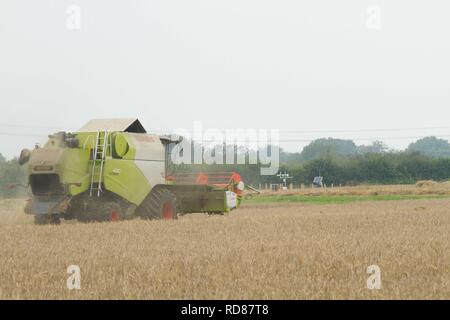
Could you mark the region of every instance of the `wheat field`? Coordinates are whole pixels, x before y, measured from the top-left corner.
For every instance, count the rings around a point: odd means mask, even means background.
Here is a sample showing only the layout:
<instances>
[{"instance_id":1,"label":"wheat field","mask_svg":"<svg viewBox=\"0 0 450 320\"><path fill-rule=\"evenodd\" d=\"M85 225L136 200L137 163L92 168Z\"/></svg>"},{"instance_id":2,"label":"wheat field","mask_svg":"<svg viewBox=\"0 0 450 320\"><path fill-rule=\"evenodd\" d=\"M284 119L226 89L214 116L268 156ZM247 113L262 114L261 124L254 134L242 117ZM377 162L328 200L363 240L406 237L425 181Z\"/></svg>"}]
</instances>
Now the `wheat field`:
<instances>
[{"instance_id":1,"label":"wheat field","mask_svg":"<svg viewBox=\"0 0 450 320\"><path fill-rule=\"evenodd\" d=\"M176 221L148 221L136 220L112 223L63 223L59 226L34 226L30 217L24 215L21 209L23 200L2 200L0 206L0 299L302 299L450 299L450 199L426 199L419 200L364 202L334 205L289 204L265 205L246 205L226 216L187 215ZM68 290L66 286L68 265L79 265L81 272L81 290ZM371 265L379 265L381 272L382 287L378 290L368 290L366 283L368 276L366 268Z\"/></svg>"}]
</instances>

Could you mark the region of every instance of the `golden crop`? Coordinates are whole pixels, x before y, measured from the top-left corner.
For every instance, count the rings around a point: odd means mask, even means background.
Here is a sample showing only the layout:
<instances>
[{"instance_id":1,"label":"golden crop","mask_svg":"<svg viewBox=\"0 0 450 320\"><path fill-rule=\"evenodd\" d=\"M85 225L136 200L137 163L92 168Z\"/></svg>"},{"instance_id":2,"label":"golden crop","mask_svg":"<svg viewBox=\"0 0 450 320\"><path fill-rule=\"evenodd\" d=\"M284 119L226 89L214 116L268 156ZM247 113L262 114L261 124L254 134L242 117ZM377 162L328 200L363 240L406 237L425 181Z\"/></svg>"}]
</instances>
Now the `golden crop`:
<instances>
[{"instance_id":1,"label":"golden crop","mask_svg":"<svg viewBox=\"0 0 450 320\"><path fill-rule=\"evenodd\" d=\"M317 205L293 204L245 206L227 216L187 215L176 221L148 221L136 220L113 223L63 223L59 226L34 226L21 210L22 201L2 201L0 212L0 298L51 299L135 299L374 299L450 299L450 199L417 200L365 202L337 205ZM69 265L78 265L81 270L81 290L68 290L66 286L67 275L66 270ZM366 285L369 265L378 265L381 269L382 290L369 290Z\"/></svg>"}]
</instances>

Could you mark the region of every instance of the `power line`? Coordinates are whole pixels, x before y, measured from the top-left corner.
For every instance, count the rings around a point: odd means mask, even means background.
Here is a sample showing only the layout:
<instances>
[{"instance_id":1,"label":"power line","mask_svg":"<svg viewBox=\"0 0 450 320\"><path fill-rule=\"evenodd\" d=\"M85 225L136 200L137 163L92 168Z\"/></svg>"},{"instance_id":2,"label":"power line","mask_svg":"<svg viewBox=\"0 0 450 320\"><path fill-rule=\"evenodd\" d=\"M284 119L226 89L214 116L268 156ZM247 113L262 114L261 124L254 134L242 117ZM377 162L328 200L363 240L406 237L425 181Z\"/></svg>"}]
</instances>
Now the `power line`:
<instances>
[{"instance_id":1,"label":"power line","mask_svg":"<svg viewBox=\"0 0 450 320\"><path fill-rule=\"evenodd\" d=\"M407 140L422 139L427 137L429 136L422 136L408 137L402 136L404 137L387 137L365 138L348 138L348 140L359 141L375 141L380 140L378 141L389 140ZM284 143L309 143L319 139L321 138L317 138L315 139L281 139L277 140L277 142ZM253 142L265 142L265 141L261 139L262 140L235 140L231 142L234 142L240 143ZM450 135L435 135L435 137L440 138L450 138ZM202 140L202 142L216 142L216 140ZM267 143L270 143L269 139L267 139Z\"/></svg>"},{"instance_id":2,"label":"power line","mask_svg":"<svg viewBox=\"0 0 450 320\"><path fill-rule=\"evenodd\" d=\"M424 136L391 136L385 137L381 136L368 138L369 137L360 137L362 138L356 137L348 138L346 139L357 141L365 141L388 140L409 140L420 139L430 136L426 135ZM47 134L18 133L12 132L0 132L0 135L5 136L31 137L44 138L48 136ZM285 143L306 143L314 141L318 139L317 137L313 139L279 139L278 142ZM233 142L259 142L262 140L256 140L236 140ZM450 135L433 135L440 138L449 138ZM202 142L215 142L215 140L202 140Z\"/></svg>"},{"instance_id":3,"label":"power line","mask_svg":"<svg viewBox=\"0 0 450 320\"><path fill-rule=\"evenodd\" d=\"M409 140L422 139L430 136L428 135L424 135L426 136L412 136L408 137L404 136L398 137L391 137L361 138L348 138L348 140L361 141L374 141L381 140L379 141L388 140ZM318 139L280 139L279 142L289 143L290 142L312 142ZM450 135L434 135L435 137L440 138L450 138Z\"/></svg>"},{"instance_id":4,"label":"power line","mask_svg":"<svg viewBox=\"0 0 450 320\"><path fill-rule=\"evenodd\" d=\"M300 134L304 134L327 133L352 133L375 132L393 132L410 131L433 130L450 130L450 127L428 127L406 128L385 128L363 129L347 129L325 130L279 130L280 133L287 134L295 133ZM168 133L174 130L165 130L159 129L161 130L149 130L149 132ZM186 130L190 132L194 130ZM271 129L266 129L269 130Z\"/></svg>"},{"instance_id":5,"label":"power line","mask_svg":"<svg viewBox=\"0 0 450 320\"><path fill-rule=\"evenodd\" d=\"M29 137L44 138L49 136L46 134L36 134L20 133L4 132L0 132L0 135L5 136L10 136L25 137Z\"/></svg>"},{"instance_id":6,"label":"power line","mask_svg":"<svg viewBox=\"0 0 450 320\"><path fill-rule=\"evenodd\" d=\"M342 129L320 130L280 130L280 133L338 133L373 132L383 132L404 131L427 130L439 130L450 129L450 126L436 126L434 127L423 127L395 128L382 128L360 129ZM21 128L49 129L64 130L71 130L75 131L79 129L76 128L63 127L55 126L46 126L30 125L10 124L0 123L0 127ZM175 131L172 129L155 129L153 130L148 130L149 132L160 133L165 133ZM189 132L193 130L187 130Z\"/></svg>"},{"instance_id":7,"label":"power line","mask_svg":"<svg viewBox=\"0 0 450 320\"><path fill-rule=\"evenodd\" d=\"M393 128L387 129L389 128L379 129L358 129L330 130L313 130L309 131L303 130L283 130L280 132L287 133L337 133L368 132L384 132L405 131L409 131L432 130L444 130L450 129L450 127L422 127L418 128Z\"/></svg>"},{"instance_id":8,"label":"power line","mask_svg":"<svg viewBox=\"0 0 450 320\"><path fill-rule=\"evenodd\" d=\"M0 127L17 128L24 128L41 129L68 130L76 130L78 129L65 127L59 126L46 126L32 125L28 125L10 124L0 124Z\"/></svg>"}]
</instances>

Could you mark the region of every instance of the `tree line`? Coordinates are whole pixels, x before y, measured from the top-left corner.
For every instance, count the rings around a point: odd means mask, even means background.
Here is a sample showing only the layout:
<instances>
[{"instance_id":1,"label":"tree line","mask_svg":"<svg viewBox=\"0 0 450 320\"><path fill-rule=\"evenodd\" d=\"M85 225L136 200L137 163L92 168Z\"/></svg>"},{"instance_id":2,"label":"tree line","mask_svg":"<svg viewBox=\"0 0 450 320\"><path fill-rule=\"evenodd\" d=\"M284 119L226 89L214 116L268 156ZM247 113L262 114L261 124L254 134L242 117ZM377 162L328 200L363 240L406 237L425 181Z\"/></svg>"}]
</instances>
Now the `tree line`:
<instances>
[{"instance_id":1,"label":"tree line","mask_svg":"<svg viewBox=\"0 0 450 320\"><path fill-rule=\"evenodd\" d=\"M337 185L378 184L410 184L422 180L430 180L441 181L450 179L450 158L437 158L424 155L417 152L412 153L400 152L377 153L349 156L338 156L330 154L307 161L297 162L281 163L280 172L287 171L292 178L287 183L310 185L316 176L324 176L324 183ZM275 175L265 176L260 174L261 164L254 165L180 165L176 167L175 172L220 172L237 171L246 183L256 186L263 184L280 183L280 179Z\"/></svg>"},{"instance_id":2,"label":"tree line","mask_svg":"<svg viewBox=\"0 0 450 320\"><path fill-rule=\"evenodd\" d=\"M450 146L449 141L432 137L428 137L412 143L405 151L390 150L382 142L376 142L366 146L357 146L353 141L329 138L314 140L299 153L280 151L280 171L286 170L292 177L288 182L298 185L302 184L309 185L316 176L323 176L325 184L344 185L353 185L365 183L376 184L405 184L414 183L419 180L430 180L441 181L450 179ZM279 183L280 179L275 175L265 176L260 174L261 164L233 165L182 165L171 166L170 172L221 172L235 171L241 174L246 183L256 186L260 184ZM23 196L27 193L24 188L11 188L12 184L26 184L26 168L19 165L17 159L6 160L0 153L0 198ZM241 148L239 152L245 152Z\"/></svg>"},{"instance_id":3,"label":"tree line","mask_svg":"<svg viewBox=\"0 0 450 320\"><path fill-rule=\"evenodd\" d=\"M432 180L441 181L450 179L450 145L448 141L434 137L427 137L410 144L406 150L398 151L390 149L380 141L376 141L369 145L363 145L357 146L354 141L330 138L314 140L300 152L296 153L280 151L280 172L287 171L292 178L288 182L297 185L310 185L316 176L324 176L324 183L338 185L354 185L366 183L371 184L410 184L422 180ZM257 186L261 184L280 183L280 179L276 175L264 176L260 174L261 164L251 165L177 165L174 171L183 172L187 171L198 172L235 171L241 174L245 182Z\"/></svg>"}]
</instances>

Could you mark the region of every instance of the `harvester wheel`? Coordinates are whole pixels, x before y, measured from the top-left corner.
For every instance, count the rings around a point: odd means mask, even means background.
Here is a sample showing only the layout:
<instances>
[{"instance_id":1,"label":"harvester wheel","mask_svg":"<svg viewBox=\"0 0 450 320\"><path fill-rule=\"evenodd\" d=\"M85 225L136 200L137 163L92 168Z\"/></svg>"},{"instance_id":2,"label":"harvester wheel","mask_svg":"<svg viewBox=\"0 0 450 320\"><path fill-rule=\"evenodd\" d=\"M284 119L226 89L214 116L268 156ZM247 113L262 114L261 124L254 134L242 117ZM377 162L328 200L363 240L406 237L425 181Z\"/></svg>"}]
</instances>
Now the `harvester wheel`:
<instances>
[{"instance_id":1,"label":"harvester wheel","mask_svg":"<svg viewBox=\"0 0 450 320\"><path fill-rule=\"evenodd\" d=\"M34 217L34 221L35 225L45 225L49 224L58 225L60 224L60 219L59 215L55 214L51 214L49 215L43 214L45 215L35 215Z\"/></svg>"},{"instance_id":2,"label":"harvester wheel","mask_svg":"<svg viewBox=\"0 0 450 320\"><path fill-rule=\"evenodd\" d=\"M110 203L106 205L105 205L104 209L106 214L106 220L108 221L112 221L114 222L119 221L124 219L123 211L118 203Z\"/></svg>"},{"instance_id":3,"label":"harvester wheel","mask_svg":"<svg viewBox=\"0 0 450 320\"><path fill-rule=\"evenodd\" d=\"M117 203L109 205L108 207L108 211L110 215L109 221L114 221L127 220L134 217L134 213L136 209L136 205L121 206Z\"/></svg>"},{"instance_id":4,"label":"harvester wheel","mask_svg":"<svg viewBox=\"0 0 450 320\"><path fill-rule=\"evenodd\" d=\"M162 188L155 188L150 194L144 202L141 217L149 219L157 219L170 220L177 219L178 210L176 196L170 191L166 189Z\"/></svg>"}]
</instances>

